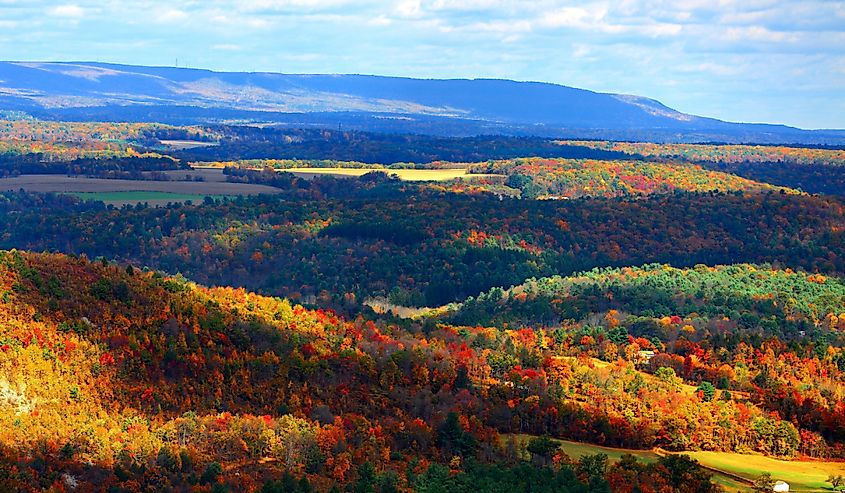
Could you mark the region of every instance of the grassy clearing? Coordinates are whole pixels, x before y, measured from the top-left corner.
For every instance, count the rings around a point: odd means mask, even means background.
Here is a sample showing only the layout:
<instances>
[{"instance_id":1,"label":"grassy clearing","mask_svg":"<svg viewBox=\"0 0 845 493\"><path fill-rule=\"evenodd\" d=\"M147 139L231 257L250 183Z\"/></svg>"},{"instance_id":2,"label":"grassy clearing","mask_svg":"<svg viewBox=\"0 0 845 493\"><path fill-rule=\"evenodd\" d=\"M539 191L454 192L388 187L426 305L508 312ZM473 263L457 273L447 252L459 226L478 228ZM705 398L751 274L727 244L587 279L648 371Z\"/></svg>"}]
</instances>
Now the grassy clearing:
<instances>
[{"instance_id":1,"label":"grassy clearing","mask_svg":"<svg viewBox=\"0 0 845 493\"><path fill-rule=\"evenodd\" d=\"M189 140L160 140L161 144L171 149L176 150L183 150L204 147L208 147L220 145L216 142L197 141Z\"/></svg>"},{"instance_id":2,"label":"grassy clearing","mask_svg":"<svg viewBox=\"0 0 845 493\"><path fill-rule=\"evenodd\" d=\"M564 440L559 440L562 450L573 459L577 459L586 455L592 455L602 453L607 455L608 459L611 464L620 461L623 454L629 454L633 455L640 461L646 463L651 463L656 462L661 455L651 450L620 449ZM740 491L742 492L751 491L750 485L744 483L728 475L720 473L711 469L710 472L713 473L713 482L719 484L729 492Z\"/></svg>"},{"instance_id":3,"label":"grassy clearing","mask_svg":"<svg viewBox=\"0 0 845 493\"><path fill-rule=\"evenodd\" d=\"M211 197L216 199L231 197L224 195L184 194L168 192L146 191L117 191L113 192L72 192L67 194L76 196L84 200L101 201L108 204L118 205L129 204L146 203L158 205L163 205L169 203L184 202L188 201L201 202L206 197Z\"/></svg>"},{"instance_id":4,"label":"grassy clearing","mask_svg":"<svg viewBox=\"0 0 845 493\"><path fill-rule=\"evenodd\" d=\"M434 308L426 307L409 307L392 304L386 299L382 297L368 298L362 304L373 309L376 313L381 314L389 313L403 319L419 319L425 317L439 316L448 310L448 305Z\"/></svg>"},{"instance_id":5,"label":"grassy clearing","mask_svg":"<svg viewBox=\"0 0 845 493\"><path fill-rule=\"evenodd\" d=\"M553 440L559 443L563 451L572 459L578 459L587 455L593 455L601 453L607 455L610 462L614 463L619 461L623 455L628 454L634 455L639 460L646 463L652 463L657 461L660 456L656 453L650 450L624 449L600 446L591 444L558 439ZM513 435L516 439L518 444L525 444L535 436L524 434ZM503 435L503 441L507 440L509 435Z\"/></svg>"},{"instance_id":6,"label":"grassy clearing","mask_svg":"<svg viewBox=\"0 0 845 493\"><path fill-rule=\"evenodd\" d=\"M468 174L466 169L386 169L364 168L290 168L292 169L279 170L290 172L304 178L309 178L320 174L336 176L357 177L373 171L381 171L396 176L402 180L409 181L445 181L455 179L473 179L496 176L500 175L478 174Z\"/></svg>"},{"instance_id":7,"label":"grassy clearing","mask_svg":"<svg viewBox=\"0 0 845 493\"><path fill-rule=\"evenodd\" d=\"M785 461L763 456L713 452L690 452L687 454L699 461L702 465L715 470L724 471L751 480L755 479L765 472L770 472L774 480L782 480L790 484L790 491L810 492L815 491L832 491L831 487L826 481L829 475L845 474L845 462L805 461Z\"/></svg>"},{"instance_id":8,"label":"grassy clearing","mask_svg":"<svg viewBox=\"0 0 845 493\"><path fill-rule=\"evenodd\" d=\"M721 485L729 492L741 492L752 491L751 482L764 473L769 472L774 480L782 480L790 484L790 491L807 492L832 492L831 486L826 482L829 475L845 474L845 462L819 461L791 461L774 459L766 456L720 452L682 452L696 460L713 474L713 481ZM574 460L584 456L602 453L607 455L610 463L618 462L625 453L633 455L640 461L650 463L657 461L660 456L667 453L662 451L627 449L614 448L564 440L555 440L561 445L561 449ZM519 444L524 444L533 437L529 435L514 435ZM505 434L502 441L508 440Z\"/></svg>"}]
</instances>

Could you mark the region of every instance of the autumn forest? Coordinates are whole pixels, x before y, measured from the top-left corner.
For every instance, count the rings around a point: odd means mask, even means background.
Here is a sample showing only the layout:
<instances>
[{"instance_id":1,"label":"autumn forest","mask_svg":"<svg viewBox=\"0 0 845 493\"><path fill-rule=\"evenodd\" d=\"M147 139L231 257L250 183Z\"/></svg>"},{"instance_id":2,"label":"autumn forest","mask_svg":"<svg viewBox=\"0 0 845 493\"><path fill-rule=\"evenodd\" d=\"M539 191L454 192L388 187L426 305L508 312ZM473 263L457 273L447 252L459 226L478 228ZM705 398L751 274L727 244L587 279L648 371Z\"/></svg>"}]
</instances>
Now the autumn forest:
<instances>
[{"instance_id":1,"label":"autumn forest","mask_svg":"<svg viewBox=\"0 0 845 493\"><path fill-rule=\"evenodd\" d=\"M670 492L771 491L770 479L786 479L811 491L830 491L842 484L845 464L845 153L841 147L654 143L488 136L458 138L275 126L57 122L6 113L0 128L0 491L361 492ZM745 470L723 466L716 458L750 464Z\"/></svg>"}]
</instances>

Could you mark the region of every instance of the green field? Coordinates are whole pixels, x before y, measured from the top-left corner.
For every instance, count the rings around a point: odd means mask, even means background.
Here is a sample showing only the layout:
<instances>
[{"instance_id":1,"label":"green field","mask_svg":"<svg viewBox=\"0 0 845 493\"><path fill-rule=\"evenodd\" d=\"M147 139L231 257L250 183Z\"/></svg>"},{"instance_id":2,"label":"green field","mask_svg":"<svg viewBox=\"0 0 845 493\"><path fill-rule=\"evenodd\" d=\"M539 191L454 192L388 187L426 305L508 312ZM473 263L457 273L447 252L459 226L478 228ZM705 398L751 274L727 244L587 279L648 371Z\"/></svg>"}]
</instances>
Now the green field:
<instances>
[{"instance_id":1,"label":"green field","mask_svg":"<svg viewBox=\"0 0 845 493\"><path fill-rule=\"evenodd\" d=\"M66 194L75 196L84 200L101 201L108 204L119 205L127 204L148 203L152 205L164 205L168 203L184 202L189 201L200 202L206 197L211 197L216 199L230 197L225 195L188 194L180 193L149 191L114 191L110 192L69 192Z\"/></svg>"},{"instance_id":2,"label":"green field","mask_svg":"<svg viewBox=\"0 0 845 493\"><path fill-rule=\"evenodd\" d=\"M756 478L765 472L770 472L774 480L782 480L790 484L790 491L832 491L831 487L826 481L830 474L837 475L841 474L845 475L845 462L805 461L786 461L758 455L749 455L714 452L689 452L688 454L705 466L712 469L723 471L751 480Z\"/></svg>"},{"instance_id":3,"label":"green field","mask_svg":"<svg viewBox=\"0 0 845 493\"><path fill-rule=\"evenodd\" d=\"M657 461L660 456L653 451L649 450L626 449L607 447L585 443L558 439L553 440L558 442L561 448L570 458L577 459L586 455L593 455L601 453L607 455L610 462L614 463L620 460L623 455L628 454L634 455L639 460L646 463L652 463ZM523 444L527 443L533 436L524 434L515 436L518 443ZM503 441L508 439L508 435L502 435Z\"/></svg>"},{"instance_id":4,"label":"green field","mask_svg":"<svg viewBox=\"0 0 845 493\"><path fill-rule=\"evenodd\" d=\"M815 461L785 461L764 456L719 452L683 452L696 460L713 474L713 481L723 486L727 492L742 491L751 491L751 482L764 473L769 472L774 480L782 480L790 484L790 491L811 492L832 491L831 487L826 481L829 475L845 474L845 462ZM667 453L648 450L634 450L613 448L564 440L557 440L560 444L562 450L573 459L588 455L603 453L607 455L611 463L619 461L624 454L634 455L638 460L648 463L657 461L661 454ZM525 443L530 439L531 435L517 435L518 442Z\"/></svg>"}]
</instances>

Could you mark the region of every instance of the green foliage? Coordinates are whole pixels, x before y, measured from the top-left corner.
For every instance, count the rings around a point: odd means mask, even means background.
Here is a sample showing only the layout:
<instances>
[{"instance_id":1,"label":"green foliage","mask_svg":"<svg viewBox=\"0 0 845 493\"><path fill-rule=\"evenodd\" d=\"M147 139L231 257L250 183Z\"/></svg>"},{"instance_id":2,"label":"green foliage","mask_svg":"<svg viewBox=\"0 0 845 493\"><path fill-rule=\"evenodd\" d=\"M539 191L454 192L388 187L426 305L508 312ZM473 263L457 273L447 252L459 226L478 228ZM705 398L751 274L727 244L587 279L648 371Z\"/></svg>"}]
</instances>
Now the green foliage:
<instances>
[{"instance_id":1,"label":"green foliage","mask_svg":"<svg viewBox=\"0 0 845 493\"><path fill-rule=\"evenodd\" d=\"M674 491L689 491L699 493L715 493L720 489L711 482L712 475L700 467L699 463L695 460L686 455L676 455L674 454L662 457L658 460L658 464L664 468L668 473L667 478Z\"/></svg>"},{"instance_id":2,"label":"green foliage","mask_svg":"<svg viewBox=\"0 0 845 493\"><path fill-rule=\"evenodd\" d=\"M476 441L473 435L463 430L458 420L458 415L453 412L449 412L444 422L439 428L437 437L439 445L445 449L449 453L454 453L460 455L468 455L472 453L476 446Z\"/></svg>"},{"instance_id":3,"label":"green foliage","mask_svg":"<svg viewBox=\"0 0 845 493\"><path fill-rule=\"evenodd\" d=\"M414 490L420 493L508 493L516 491L529 491L539 493L570 493L594 491L578 481L570 467L562 467L557 471L547 467L538 467L523 463L511 468L500 465L487 465L471 462L464 470L451 475L447 467L433 463L413 484Z\"/></svg>"},{"instance_id":4,"label":"green foliage","mask_svg":"<svg viewBox=\"0 0 845 493\"><path fill-rule=\"evenodd\" d=\"M827 480L827 483L831 484L833 490L835 491L839 490L839 487L845 484L845 478L842 474L836 475L830 474Z\"/></svg>"},{"instance_id":5,"label":"green foliage","mask_svg":"<svg viewBox=\"0 0 845 493\"><path fill-rule=\"evenodd\" d=\"M704 381L701 382L696 390L701 393L703 400L708 402L714 399L716 389L710 382Z\"/></svg>"},{"instance_id":6,"label":"green foliage","mask_svg":"<svg viewBox=\"0 0 845 493\"><path fill-rule=\"evenodd\" d=\"M764 473L754 480L753 485L754 491L761 493L768 493L772 492L775 482L770 473Z\"/></svg>"},{"instance_id":7,"label":"green foliage","mask_svg":"<svg viewBox=\"0 0 845 493\"><path fill-rule=\"evenodd\" d=\"M477 164L470 169L475 173L507 174L506 186L520 190L522 199L548 198L555 199L565 198L638 196L673 193L677 191L694 192L752 190L756 191L777 190L768 184L754 182L734 175L685 164L625 160L563 159L518 158Z\"/></svg>"},{"instance_id":8,"label":"green foliage","mask_svg":"<svg viewBox=\"0 0 845 493\"><path fill-rule=\"evenodd\" d=\"M200 481L205 484L215 483L222 473L223 471L221 464L217 462L212 462L207 465L202 474Z\"/></svg>"},{"instance_id":9,"label":"green foliage","mask_svg":"<svg viewBox=\"0 0 845 493\"><path fill-rule=\"evenodd\" d=\"M537 455L546 459L551 458L560 447L559 443L547 436L532 438L528 443L526 449L529 453Z\"/></svg>"},{"instance_id":10,"label":"green foliage","mask_svg":"<svg viewBox=\"0 0 845 493\"><path fill-rule=\"evenodd\" d=\"M495 309L481 310L485 296L467 300L453 317L456 321L476 323L505 322L527 324L542 320L578 319L592 313L613 309L636 315L655 317L697 315L711 317L733 315L741 326L748 328L760 327L772 331L797 333L802 326L796 320L817 320L830 313L839 314L845 302L845 282L838 278L774 269L767 265L758 266L743 264L705 268L681 269L659 264L650 264L638 268L596 269L566 277L557 276L529 281L509 291L506 302L497 304ZM761 322L749 322L751 320L772 322L763 326ZM562 303L552 300L566 300Z\"/></svg>"}]
</instances>

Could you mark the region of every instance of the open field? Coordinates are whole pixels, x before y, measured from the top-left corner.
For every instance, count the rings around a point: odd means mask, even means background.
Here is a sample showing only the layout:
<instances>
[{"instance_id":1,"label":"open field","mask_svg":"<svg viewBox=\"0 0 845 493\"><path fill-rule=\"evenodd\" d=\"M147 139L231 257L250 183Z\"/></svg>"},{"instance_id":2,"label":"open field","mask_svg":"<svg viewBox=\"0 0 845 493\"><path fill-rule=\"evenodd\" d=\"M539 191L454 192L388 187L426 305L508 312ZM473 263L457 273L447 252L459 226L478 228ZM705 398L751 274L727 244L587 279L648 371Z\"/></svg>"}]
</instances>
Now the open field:
<instances>
[{"instance_id":1,"label":"open field","mask_svg":"<svg viewBox=\"0 0 845 493\"><path fill-rule=\"evenodd\" d=\"M207 182L215 182L219 183L223 182L227 182L227 177L223 173L222 168L191 168L193 169L179 170L174 170L164 171L163 173L168 176L171 180L178 181L182 180L191 181L196 179Z\"/></svg>"},{"instance_id":2,"label":"open field","mask_svg":"<svg viewBox=\"0 0 845 493\"><path fill-rule=\"evenodd\" d=\"M750 455L715 452L689 452L688 454L710 469L724 471L751 480L756 478L765 472L770 472L774 480L783 480L790 484L790 491L831 491L831 486L825 481L830 474L838 475L845 474L845 462L805 461L785 461L759 455Z\"/></svg>"},{"instance_id":3,"label":"open field","mask_svg":"<svg viewBox=\"0 0 845 493\"><path fill-rule=\"evenodd\" d=\"M396 176L402 180L409 181L446 181L456 179L475 179L505 176L496 174L490 174L468 173L467 167L444 169L404 169L370 168L320 167L304 167L300 168L289 168L275 170L279 172L289 172L306 179L310 179L320 175L328 175L338 177L358 177L374 171L384 172ZM209 181L218 176L222 176L222 170L226 163L210 163L192 164L193 172L202 173ZM171 171L167 173L177 177L184 175L184 171Z\"/></svg>"},{"instance_id":4,"label":"open field","mask_svg":"<svg viewBox=\"0 0 845 493\"><path fill-rule=\"evenodd\" d=\"M483 174L469 174L466 169L394 169L354 168L292 168L281 171L287 171L304 178L310 178L322 174L326 175L355 177L360 176L373 171L382 171L392 175L396 175L401 179L407 181L443 181L455 179L474 179L497 176L501 175Z\"/></svg>"},{"instance_id":5,"label":"open field","mask_svg":"<svg viewBox=\"0 0 845 493\"><path fill-rule=\"evenodd\" d=\"M444 306L435 308L425 307L409 307L392 304L385 297L376 297L366 299L363 304L370 307L377 313L382 314L390 312L393 315L405 319L416 319L428 316L433 316L445 313L448 309L448 306Z\"/></svg>"},{"instance_id":6,"label":"open field","mask_svg":"<svg viewBox=\"0 0 845 493\"><path fill-rule=\"evenodd\" d=\"M266 194L276 194L280 192L278 189L264 185L232 183L211 180L202 182L186 181L162 181L118 180L80 177L71 177L63 175L22 175L17 177L0 179L0 191L15 191L21 189L32 192L111 194L118 192L140 192L170 195L147 196L143 200L135 199L133 195L123 195L121 199L110 195L110 203L118 204L145 202L158 205L184 200L188 197L192 200L201 200L205 196L232 196ZM177 199L178 195L184 198Z\"/></svg>"},{"instance_id":7,"label":"open field","mask_svg":"<svg viewBox=\"0 0 845 493\"><path fill-rule=\"evenodd\" d=\"M74 192L68 193L84 200L101 201L107 204L118 206L129 204L146 203L150 205L158 206L165 205L169 203L186 202L187 201L200 202L206 197L211 197L216 199L230 197L226 195L204 195L149 191L118 191L116 192Z\"/></svg>"},{"instance_id":8,"label":"open field","mask_svg":"<svg viewBox=\"0 0 845 493\"><path fill-rule=\"evenodd\" d=\"M765 456L722 452L682 452L695 459L713 474L713 480L724 487L728 492L739 491L751 491L751 483L763 473L769 472L774 480L782 480L790 484L790 491L807 492L833 491L826 481L829 475L845 474L845 462L819 461L794 461L780 460ZM583 456L602 453L607 455L611 463L619 461L624 454L634 455L638 460L648 463L657 461L660 456L669 453L664 451L650 450L620 449L564 440L555 440L561 445L561 449L574 460ZM528 435L516 435L517 442L526 442L532 437ZM503 435L503 441L508 439Z\"/></svg>"},{"instance_id":9,"label":"open field","mask_svg":"<svg viewBox=\"0 0 845 493\"><path fill-rule=\"evenodd\" d=\"M220 145L216 142L194 141L188 140L160 140L161 144L173 150L182 150L203 147L207 147Z\"/></svg>"}]
</instances>

